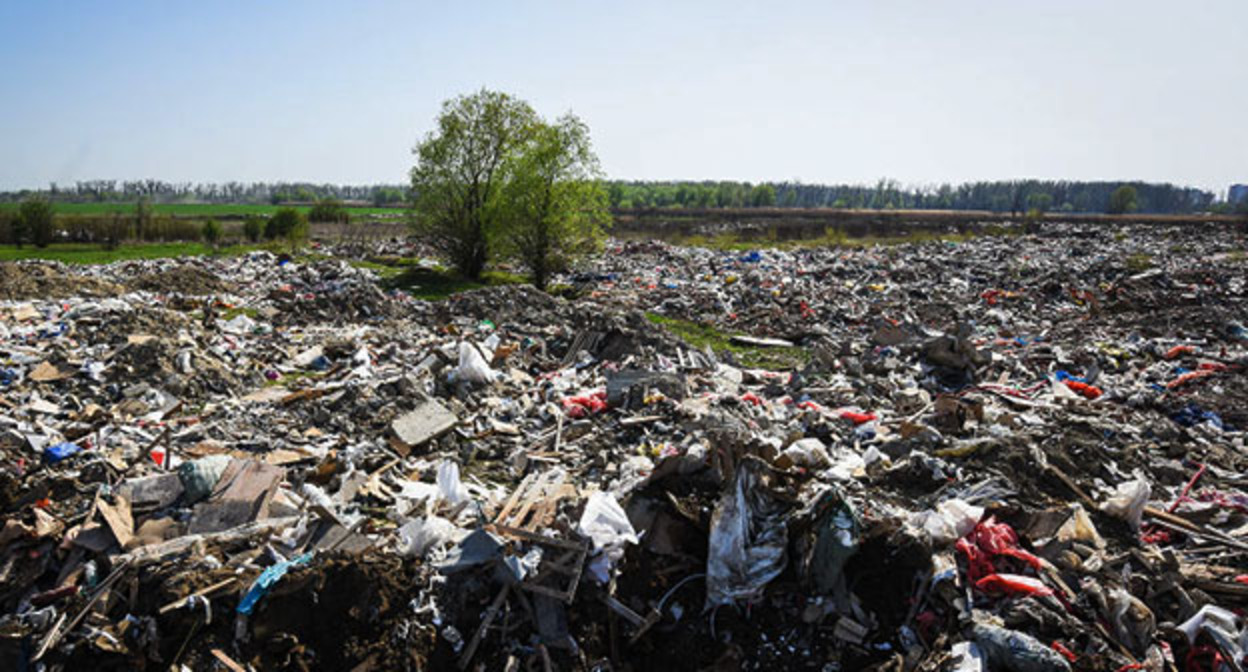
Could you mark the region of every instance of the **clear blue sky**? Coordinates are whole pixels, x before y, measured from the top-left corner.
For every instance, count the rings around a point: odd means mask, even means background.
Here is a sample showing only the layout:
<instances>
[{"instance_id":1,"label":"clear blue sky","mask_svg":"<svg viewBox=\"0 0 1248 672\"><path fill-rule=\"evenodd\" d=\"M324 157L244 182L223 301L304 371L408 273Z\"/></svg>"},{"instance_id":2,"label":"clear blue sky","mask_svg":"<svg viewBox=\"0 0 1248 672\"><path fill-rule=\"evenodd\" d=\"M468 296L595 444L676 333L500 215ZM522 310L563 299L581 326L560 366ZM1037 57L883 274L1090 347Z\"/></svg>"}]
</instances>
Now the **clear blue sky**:
<instances>
[{"instance_id":1,"label":"clear blue sky","mask_svg":"<svg viewBox=\"0 0 1248 672\"><path fill-rule=\"evenodd\" d=\"M76 2L0 0L0 189L96 178L155 178L173 181L282 180L352 183L405 182L413 144L429 129L442 99L484 86L515 93L550 117L570 109L588 121L603 166L611 177L872 182L885 175L912 184L1023 177L1170 181L1217 189L1248 180L1248 0L1069 0L873 0L858 2L436 2Z\"/></svg>"}]
</instances>

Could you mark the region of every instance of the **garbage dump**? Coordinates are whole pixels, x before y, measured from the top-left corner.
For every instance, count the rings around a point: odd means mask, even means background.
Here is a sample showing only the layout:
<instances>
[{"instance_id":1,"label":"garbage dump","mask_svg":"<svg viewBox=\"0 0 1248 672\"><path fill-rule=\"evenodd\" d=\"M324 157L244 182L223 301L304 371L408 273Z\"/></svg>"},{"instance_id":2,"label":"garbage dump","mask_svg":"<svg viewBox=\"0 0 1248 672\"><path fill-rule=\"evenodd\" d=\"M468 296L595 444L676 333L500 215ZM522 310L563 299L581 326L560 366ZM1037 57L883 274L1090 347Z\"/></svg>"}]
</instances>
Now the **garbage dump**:
<instances>
[{"instance_id":1,"label":"garbage dump","mask_svg":"<svg viewBox=\"0 0 1248 672\"><path fill-rule=\"evenodd\" d=\"M859 248L727 251L611 241L607 252L556 279L567 299L518 285L481 289L434 302L415 299L341 257L289 260L272 255L124 262L91 268L25 261L0 268L0 670L924 670L1055 672L1071 670L1240 671L1248 664L1248 453L1248 346L1244 231L1225 228L1108 227L1047 224L1037 233Z\"/></svg>"}]
</instances>

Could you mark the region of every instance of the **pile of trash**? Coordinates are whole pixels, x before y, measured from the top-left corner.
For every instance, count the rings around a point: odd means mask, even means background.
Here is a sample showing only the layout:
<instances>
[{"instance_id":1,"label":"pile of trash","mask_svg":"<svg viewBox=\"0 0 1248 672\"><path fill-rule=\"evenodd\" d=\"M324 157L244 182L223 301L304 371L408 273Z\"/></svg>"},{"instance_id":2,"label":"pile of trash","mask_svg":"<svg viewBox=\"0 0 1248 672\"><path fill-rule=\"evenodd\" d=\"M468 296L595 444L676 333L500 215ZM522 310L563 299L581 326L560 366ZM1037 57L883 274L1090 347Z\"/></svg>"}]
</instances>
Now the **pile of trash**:
<instances>
[{"instance_id":1,"label":"pile of trash","mask_svg":"<svg viewBox=\"0 0 1248 672\"><path fill-rule=\"evenodd\" d=\"M1228 230L1047 225L1041 234L856 249L764 250L746 253L621 242L558 281L575 287L575 301L520 286L492 287L429 303L383 287L373 272L331 256L301 263L262 252L235 258L121 262L99 268L17 263L4 276L55 275L60 286L109 284L116 291L0 300L0 511L0 665L3 669L686 670L1184 670L1241 670L1248 661L1248 482L1244 232ZM783 371L748 367L726 352L687 343L655 323L655 316L695 324L756 348L801 348L805 363Z\"/></svg>"}]
</instances>

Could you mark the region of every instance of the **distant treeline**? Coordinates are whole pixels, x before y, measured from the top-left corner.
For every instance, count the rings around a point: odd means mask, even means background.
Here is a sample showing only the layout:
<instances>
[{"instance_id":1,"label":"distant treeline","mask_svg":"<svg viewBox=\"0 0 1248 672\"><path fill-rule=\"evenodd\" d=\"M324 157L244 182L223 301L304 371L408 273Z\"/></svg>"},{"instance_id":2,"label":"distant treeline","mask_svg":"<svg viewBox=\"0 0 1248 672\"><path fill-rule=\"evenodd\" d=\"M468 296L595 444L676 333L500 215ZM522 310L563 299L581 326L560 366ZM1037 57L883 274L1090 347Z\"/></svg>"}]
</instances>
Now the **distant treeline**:
<instances>
[{"instance_id":1,"label":"distant treeline","mask_svg":"<svg viewBox=\"0 0 1248 672\"><path fill-rule=\"evenodd\" d=\"M47 190L0 192L0 202L20 201L30 196L44 196L55 202L88 203L132 203L142 200L158 203L271 204L299 203L305 204L326 199L367 203L377 206L400 205L406 203L409 187L402 185L370 185L364 186L303 183L245 183L237 182L215 183L173 183L156 180L119 181L115 180L76 181L73 185L52 184Z\"/></svg>"},{"instance_id":2,"label":"distant treeline","mask_svg":"<svg viewBox=\"0 0 1248 672\"><path fill-rule=\"evenodd\" d=\"M1214 193L1195 188L1141 182L1016 180L971 182L959 185L907 186L886 178L873 185L823 185L794 182L751 183L730 181L608 181L610 205L617 208L665 208L768 207L973 210L1022 213L1030 211L1098 213L1108 210L1111 193L1123 185L1135 188L1137 213L1184 214L1225 209ZM310 203L325 199L385 206L401 206L409 201L410 188L406 185L373 185L363 186L302 183L251 183L231 182L216 184L170 183L157 180L120 181L96 180L51 186L48 190L0 192L0 202L19 201L33 195L45 196L54 202L97 203L122 202L248 204Z\"/></svg>"},{"instance_id":3,"label":"distant treeline","mask_svg":"<svg viewBox=\"0 0 1248 672\"><path fill-rule=\"evenodd\" d=\"M821 185L790 182L751 184L747 182L611 182L609 192L612 206L620 208L661 208L768 207L973 210L1023 213L1034 209L1047 212L1105 212L1109 206L1110 195L1121 186L1132 186L1136 192L1136 212L1167 214L1203 212L1214 208L1216 200L1214 193L1194 188L1138 182L1086 182L1030 180L1010 181L990 181L922 187L903 187L897 181L885 179L872 186L856 185Z\"/></svg>"}]
</instances>

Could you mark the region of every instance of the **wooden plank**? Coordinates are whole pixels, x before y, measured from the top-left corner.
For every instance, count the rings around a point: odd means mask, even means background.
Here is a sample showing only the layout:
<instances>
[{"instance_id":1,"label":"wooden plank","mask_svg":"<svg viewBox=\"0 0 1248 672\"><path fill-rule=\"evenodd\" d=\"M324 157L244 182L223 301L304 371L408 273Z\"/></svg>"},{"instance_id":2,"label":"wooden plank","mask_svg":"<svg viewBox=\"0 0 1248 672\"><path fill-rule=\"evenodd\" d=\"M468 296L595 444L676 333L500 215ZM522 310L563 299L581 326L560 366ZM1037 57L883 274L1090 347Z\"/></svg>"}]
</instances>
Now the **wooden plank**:
<instances>
[{"instance_id":1,"label":"wooden plank","mask_svg":"<svg viewBox=\"0 0 1248 672\"><path fill-rule=\"evenodd\" d=\"M231 658L219 648L214 648L209 651L215 658L233 672L248 672L248 670Z\"/></svg>"}]
</instances>

